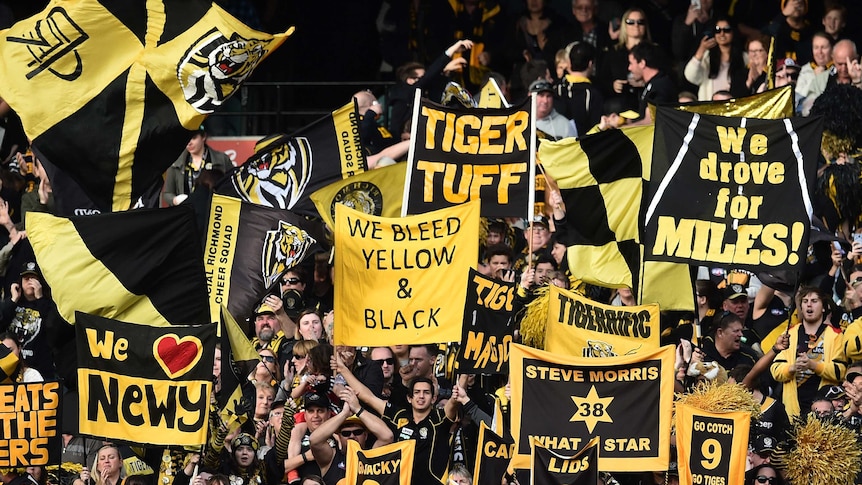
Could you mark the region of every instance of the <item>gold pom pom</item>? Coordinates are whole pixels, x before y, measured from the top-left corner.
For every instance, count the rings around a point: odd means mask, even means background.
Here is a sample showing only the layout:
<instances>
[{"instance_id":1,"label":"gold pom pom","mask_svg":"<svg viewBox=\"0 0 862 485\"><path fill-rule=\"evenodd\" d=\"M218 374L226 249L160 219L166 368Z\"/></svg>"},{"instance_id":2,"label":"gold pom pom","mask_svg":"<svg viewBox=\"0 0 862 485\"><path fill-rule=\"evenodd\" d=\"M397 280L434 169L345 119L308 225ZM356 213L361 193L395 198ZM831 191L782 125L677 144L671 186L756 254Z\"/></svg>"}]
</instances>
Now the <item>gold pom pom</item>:
<instances>
[{"instance_id":1,"label":"gold pom pom","mask_svg":"<svg viewBox=\"0 0 862 485\"><path fill-rule=\"evenodd\" d=\"M810 415L805 419L797 419L793 424L791 433L793 445L782 460L789 479L794 483L806 483L822 485L852 485L860 471L860 457L862 457L862 445L857 441L855 433L839 422L828 419L818 419Z\"/></svg>"},{"instance_id":2,"label":"gold pom pom","mask_svg":"<svg viewBox=\"0 0 862 485\"><path fill-rule=\"evenodd\" d=\"M678 394L676 403L680 403L691 406L704 411L715 413L735 412L740 411L751 413L751 420L758 419L761 413L759 402L758 404L752 394L741 385L728 383L718 384L713 381L703 381L696 384L689 394ZM673 423L677 419L674 415Z\"/></svg>"},{"instance_id":3,"label":"gold pom pom","mask_svg":"<svg viewBox=\"0 0 862 485\"><path fill-rule=\"evenodd\" d=\"M535 290L537 297L531 302L526 307L524 315L520 325L520 333L523 344L532 347L539 349L544 349L544 341L549 309L550 295L549 286L545 285Z\"/></svg>"}]
</instances>

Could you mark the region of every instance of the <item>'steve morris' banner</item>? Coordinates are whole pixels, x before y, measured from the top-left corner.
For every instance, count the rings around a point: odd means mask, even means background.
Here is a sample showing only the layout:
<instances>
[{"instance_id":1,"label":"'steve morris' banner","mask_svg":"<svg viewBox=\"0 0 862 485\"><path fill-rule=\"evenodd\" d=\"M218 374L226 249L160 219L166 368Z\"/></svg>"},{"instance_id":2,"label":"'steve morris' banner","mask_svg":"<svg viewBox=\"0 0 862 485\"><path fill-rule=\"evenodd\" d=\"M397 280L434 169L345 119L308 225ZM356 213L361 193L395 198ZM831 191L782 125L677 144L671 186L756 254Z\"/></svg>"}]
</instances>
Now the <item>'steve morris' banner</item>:
<instances>
[{"instance_id":1,"label":"'steve morris' banner","mask_svg":"<svg viewBox=\"0 0 862 485\"><path fill-rule=\"evenodd\" d=\"M199 446L206 442L216 332L216 325L155 327L129 323L78 313L76 317L76 327L78 355L79 415L80 433L92 436L132 442L144 442L156 445Z\"/></svg>"},{"instance_id":2,"label":"'steve morris' banner","mask_svg":"<svg viewBox=\"0 0 862 485\"><path fill-rule=\"evenodd\" d=\"M478 251L479 201L475 200L455 207L404 218L383 218L365 214L340 204L336 205L335 245L338 255L335 260L335 312L339 316L334 331L335 344L366 345L371 341L377 345L422 344L459 341L461 335L461 322L467 290L466 274L475 263Z\"/></svg>"},{"instance_id":3,"label":"'steve morris' banner","mask_svg":"<svg viewBox=\"0 0 862 485\"><path fill-rule=\"evenodd\" d=\"M61 436L62 399L63 391L58 381L49 382L6 384L0 385L0 420L3 424L0 428L0 468L16 467L41 466L60 464L62 447Z\"/></svg>"},{"instance_id":4,"label":"'steve morris' banner","mask_svg":"<svg viewBox=\"0 0 862 485\"><path fill-rule=\"evenodd\" d=\"M659 308L656 304L637 306L613 306L605 305L564 289L551 285L550 290L549 312L545 338L545 351L573 356L590 357L613 357L655 350L660 346L660 321Z\"/></svg>"},{"instance_id":5,"label":"'steve morris' banner","mask_svg":"<svg viewBox=\"0 0 862 485\"><path fill-rule=\"evenodd\" d=\"M482 198L482 217L531 217L535 171L535 127L531 120L531 97L511 108L463 109L450 108L419 98L415 102L411 144L408 158L407 181L405 185L402 215L423 213Z\"/></svg>"},{"instance_id":6,"label":"'steve morris' banner","mask_svg":"<svg viewBox=\"0 0 862 485\"><path fill-rule=\"evenodd\" d=\"M810 195L813 191L816 161L820 151L822 120L818 118L794 118L779 120L766 120L703 115L659 107L657 113L654 151L649 193L643 204L646 238L645 257L654 260L700 264L704 263L723 264L755 270L766 268L796 270L804 263L808 235L813 209Z\"/></svg>"},{"instance_id":7,"label":"'steve morris' banner","mask_svg":"<svg viewBox=\"0 0 862 485\"><path fill-rule=\"evenodd\" d=\"M230 313L243 320L254 312L254 307L268 289L276 285L287 270L301 263L304 257L318 248L317 243L324 240L323 230L319 223L309 221L290 212L243 202L238 199L215 194L212 198L208 227L205 241L204 260L211 318L216 321L220 314L220 306L225 303Z\"/></svg>"},{"instance_id":8,"label":"'steve morris' banner","mask_svg":"<svg viewBox=\"0 0 862 485\"><path fill-rule=\"evenodd\" d=\"M495 484L500 483L507 470L510 459L514 451L514 444L510 439L506 439L497 434L483 422L479 422L480 427L477 451L473 475L475 484Z\"/></svg>"},{"instance_id":9,"label":"'steve morris' banner","mask_svg":"<svg viewBox=\"0 0 862 485\"><path fill-rule=\"evenodd\" d=\"M223 194L233 196L254 204L290 210L298 214L317 217L318 213L309 195L333 182L366 171L365 156L360 142L356 101L352 101L291 135L273 135L263 139L255 147L255 154L223 181L216 191Z\"/></svg>"},{"instance_id":10,"label":"'steve morris' banner","mask_svg":"<svg viewBox=\"0 0 862 485\"><path fill-rule=\"evenodd\" d=\"M410 485L412 481L412 474L416 440L410 440L394 443L370 450L362 450L356 440L348 440L348 444L345 475L346 479L345 485Z\"/></svg>"},{"instance_id":11,"label":"'steve morris' banner","mask_svg":"<svg viewBox=\"0 0 862 485\"><path fill-rule=\"evenodd\" d=\"M504 374L508 372L508 363L509 345L512 341L513 333L513 303L516 285L486 277L471 268L468 280L467 298L465 302L461 343L458 356L458 369L460 373Z\"/></svg>"},{"instance_id":12,"label":"'steve morris' banner","mask_svg":"<svg viewBox=\"0 0 862 485\"><path fill-rule=\"evenodd\" d=\"M42 12L22 20L0 34L0 96L17 112L39 156L69 174L103 212L129 209L140 196L155 183L177 156L207 115L219 109L236 92L257 66L294 31L273 35L252 30L209 0L150 0L146 2L116 2L101 0L52 1Z\"/></svg>"},{"instance_id":13,"label":"'steve morris' banner","mask_svg":"<svg viewBox=\"0 0 862 485\"><path fill-rule=\"evenodd\" d=\"M556 485L560 484L575 485L594 485L598 483L599 476L598 469L598 438L591 439L584 448L573 455L562 455L542 445L539 440L534 438L531 442L532 447L531 454L531 485Z\"/></svg>"},{"instance_id":14,"label":"'steve morris' banner","mask_svg":"<svg viewBox=\"0 0 862 485\"><path fill-rule=\"evenodd\" d=\"M750 422L750 412L715 413L707 412L685 404L676 404L676 427L680 485L711 484L734 484L743 483L746 467Z\"/></svg>"},{"instance_id":15,"label":"'steve morris' banner","mask_svg":"<svg viewBox=\"0 0 862 485\"><path fill-rule=\"evenodd\" d=\"M671 417L672 412L674 348L670 346L632 356L610 357L599 359L572 357L551 353L512 343L510 347L510 374L512 395L522 397L511 401L511 428L516 448L510 467L528 469L530 465L530 439L535 438L544 446L561 452L581 449L593 436L600 439L599 469L603 471L634 471L667 469L669 461Z\"/></svg>"}]
</instances>

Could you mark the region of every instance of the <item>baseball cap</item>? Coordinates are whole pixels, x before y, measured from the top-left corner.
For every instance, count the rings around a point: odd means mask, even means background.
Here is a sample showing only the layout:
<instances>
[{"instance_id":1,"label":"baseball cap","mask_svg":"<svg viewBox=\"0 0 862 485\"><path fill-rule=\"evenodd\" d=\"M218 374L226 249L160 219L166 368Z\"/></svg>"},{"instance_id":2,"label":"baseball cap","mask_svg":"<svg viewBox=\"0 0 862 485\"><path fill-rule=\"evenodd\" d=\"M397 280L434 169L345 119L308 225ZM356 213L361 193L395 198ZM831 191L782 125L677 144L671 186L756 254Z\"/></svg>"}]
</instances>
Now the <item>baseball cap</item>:
<instances>
[{"instance_id":1,"label":"baseball cap","mask_svg":"<svg viewBox=\"0 0 862 485\"><path fill-rule=\"evenodd\" d=\"M764 454L772 452L775 448L777 444L777 440L771 436L765 435L757 435L754 439L752 446L752 452L759 454Z\"/></svg>"},{"instance_id":2,"label":"baseball cap","mask_svg":"<svg viewBox=\"0 0 862 485\"><path fill-rule=\"evenodd\" d=\"M862 373L861 373L857 371L852 371L847 373L845 378L848 382L853 383L853 382L856 378L857 377L862 376Z\"/></svg>"},{"instance_id":3,"label":"baseball cap","mask_svg":"<svg viewBox=\"0 0 862 485\"><path fill-rule=\"evenodd\" d=\"M838 399L842 398L846 396L846 392L841 386L835 385L829 385L831 386L826 386L820 389L820 393L825 399L830 400Z\"/></svg>"},{"instance_id":4,"label":"baseball cap","mask_svg":"<svg viewBox=\"0 0 862 485\"><path fill-rule=\"evenodd\" d=\"M24 267L19 276L31 275L39 277L38 267L35 262L27 262Z\"/></svg>"},{"instance_id":5,"label":"baseball cap","mask_svg":"<svg viewBox=\"0 0 862 485\"><path fill-rule=\"evenodd\" d=\"M783 68L793 69L799 71L801 68L799 64L795 60L791 58L785 58L777 61L776 66L776 71L780 71Z\"/></svg>"},{"instance_id":6,"label":"baseball cap","mask_svg":"<svg viewBox=\"0 0 862 485\"><path fill-rule=\"evenodd\" d=\"M275 312L268 304L264 303L259 306L255 312L255 316L270 313L270 314L274 314Z\"/></svg>"},{"instance_id":7,"label":"baseball cap","mask_svg":"<svg viewBox=\"0 0 862 485\"><path fill-rule=\"evenodd\" d=\"M548 81L540 79L535 81L530 84L529 89L529 93L553 92L553 87Z\"/></svg>"},{"instance_id":8,"label":"baseball cap","mask_svg":"<svg viewBox=\"0 0 862 485\"><path fill-rule=\"evenodd\" d=\"M729 299L731 300L743 296L747 297L748 296L746 288L744 285L738 283L734 283L729 285L725 290L725 299Z\"/></svg>"},{"instance_id":9,"label":"baseball cap","mask_svg":"<svg viewBox=\"0 0 862 485\"><path fill-rule=\"evenodd\" d=\"M549 223L547 218L543 216L539 215L537 215L532 218L532 223L536 225L540 225L547 229L549 229Z\"/></svg>"},{"instance_id":10,"label":"baseball cap","mask_svg":"<svg viewBox=\"0 0 862 485\"><path fill-rule=\"evenodd\" d=\"M324 408L329 409L330 405L330 401L326 395L322 393L316 392L312 392L304 395L304 407L308 408L312 406Z\"/></svg>"}]
</instances>

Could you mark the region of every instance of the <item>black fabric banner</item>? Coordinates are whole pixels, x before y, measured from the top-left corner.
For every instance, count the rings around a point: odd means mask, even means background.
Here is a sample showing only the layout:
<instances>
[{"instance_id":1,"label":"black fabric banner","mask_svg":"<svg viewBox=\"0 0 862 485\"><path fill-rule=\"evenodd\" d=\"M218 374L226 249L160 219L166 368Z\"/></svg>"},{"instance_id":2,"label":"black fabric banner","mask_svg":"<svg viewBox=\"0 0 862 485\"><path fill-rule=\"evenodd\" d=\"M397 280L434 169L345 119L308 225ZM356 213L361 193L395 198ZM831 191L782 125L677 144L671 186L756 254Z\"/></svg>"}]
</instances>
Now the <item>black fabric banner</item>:
<instances>
[{"instance_id":1,"label":"black fabric banner","mask_svg":"<svg viewBox=\"0 0 862 485\"><path fill-rule=\"evenodd\" d=\"M458 359L458 369L460 373L504 374L508 373L508 360L509 348L513 335L513 303L516 285L484 276L472 268L469 275L462 330L462 337Z\"/></svg>"},{"instance_id":2,"label":"black fabric banner","mask_svg":"<svg viewBox=\"0 0 862 485\"><path fill-rule=\"evenodd\" d=\"M216 337L216 325L158 327L128 323L77 312L75 325L78 353L79 420L81 434L130 442L139 442L162 445L198 446L206 442L212 380L212 367Z\"/></svg>"},{"instance_id":3,"label":"black fabric banner","mask_svg":"<svg viewBox=\"0 0 862 485\"><path fill-rule=\"evenodd\" d=\"M529 96L524 102L510 108L490 109L476 109L450 108L422 99L414 113L414 127L409 156L404 209L405 214L418 214L448 207L479 198L482 202L481 215L485 217L529 217L531 194L535 172L534 126L530 116L531 105Z\"/></svg>"},{"instance_id":4,"label":"black fabric banner","mask_svg":"<svg viewBox=\"0 0 862 485\"><path fill-rule=\"evenodd\" d=\"M584 448L573 454L569 453L562 454L541 445L538 440L533 440L531 475L531 485L594 485L598 483L598 438L593 438Z\"/></svg>"},{"instance_id":5,"label":"black fabric banner","mask_svg":"<svg viewBox=\"0 0 862 485\"><path fill-rule=\"evenodd\" d=\"M493 432L484 422L479 422L480 429L473 476L475 484L496 484L500 483L507 470L510 459L514 450L514 444L510 438L504 438Z\"/></svg>"},{"instance_id":6,"label":"black fabric banner","mask_svg":"<svg viewBox=\"0 0 862 485\"><path fill-rule=\"evenodd\" d=\"M648 197L644 198L645 248L647 259L695 264L719 264L759 271L765 268L796 270L805 262L808 234L813 210L811 196L822 131L822 120L818 118L796 118L777 120L734 118L690 113L659 107L657 116L652 168Z\"/></svg>"}]
</instances>

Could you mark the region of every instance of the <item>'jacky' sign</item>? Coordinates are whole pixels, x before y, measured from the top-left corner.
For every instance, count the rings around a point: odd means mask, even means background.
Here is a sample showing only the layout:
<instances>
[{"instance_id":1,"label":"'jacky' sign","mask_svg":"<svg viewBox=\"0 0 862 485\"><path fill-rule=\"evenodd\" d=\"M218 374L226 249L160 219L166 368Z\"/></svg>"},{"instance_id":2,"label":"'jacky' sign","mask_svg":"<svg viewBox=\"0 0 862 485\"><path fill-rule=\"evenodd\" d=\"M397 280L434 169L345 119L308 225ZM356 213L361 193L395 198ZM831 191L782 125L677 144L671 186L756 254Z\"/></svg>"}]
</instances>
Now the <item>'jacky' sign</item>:
<instances>
[{"instance_id":1,"label":"'jacky' sign","mask_svg":"<svg viewBox=\"0 0 862 485\"><path fill-rule=\"evenodd\" d=\"M811 217L813 210L810 196L820 144L822 125L820 118L799 118L776 120L719 117L658 108L651 179L645 214L647 259L694 263L706 262L753 268L795 268L803 263Z\"/></svg>"}]
</instances>

